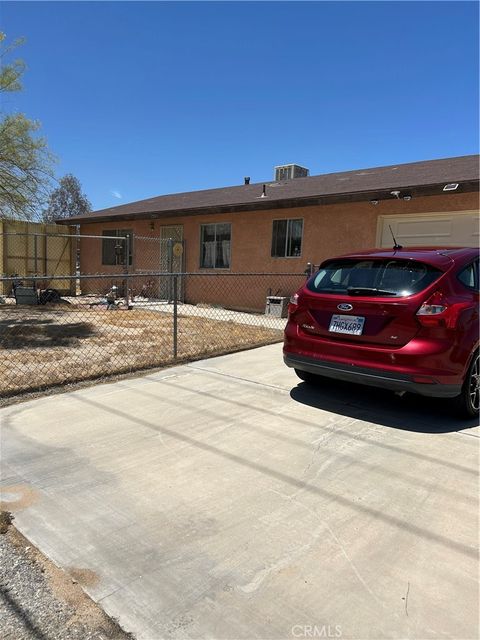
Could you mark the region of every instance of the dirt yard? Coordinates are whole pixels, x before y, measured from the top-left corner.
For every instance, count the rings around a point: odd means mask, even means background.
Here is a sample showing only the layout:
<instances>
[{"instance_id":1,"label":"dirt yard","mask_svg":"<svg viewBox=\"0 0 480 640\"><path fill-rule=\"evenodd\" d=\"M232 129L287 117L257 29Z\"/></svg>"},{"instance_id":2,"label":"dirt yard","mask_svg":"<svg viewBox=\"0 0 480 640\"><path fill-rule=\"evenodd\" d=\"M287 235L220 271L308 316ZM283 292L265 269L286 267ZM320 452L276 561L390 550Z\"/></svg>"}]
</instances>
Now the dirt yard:
<instances>
[{"instance_id":1,"label":"dirt yard","mask_svg":"<svg viewBox=\"0 0 480 640\"><path fill-rule=\"evenodd\" d=\"M0 306L0 398L59 385L161 366L174 362L179 362L264 345L281 340L283 333L279 330L190 316L178 316L177 360L173 356L173 319L171 314L144 310L109 310L92 307L52 306L39 307Z\"/></svg>"}]
</instances>

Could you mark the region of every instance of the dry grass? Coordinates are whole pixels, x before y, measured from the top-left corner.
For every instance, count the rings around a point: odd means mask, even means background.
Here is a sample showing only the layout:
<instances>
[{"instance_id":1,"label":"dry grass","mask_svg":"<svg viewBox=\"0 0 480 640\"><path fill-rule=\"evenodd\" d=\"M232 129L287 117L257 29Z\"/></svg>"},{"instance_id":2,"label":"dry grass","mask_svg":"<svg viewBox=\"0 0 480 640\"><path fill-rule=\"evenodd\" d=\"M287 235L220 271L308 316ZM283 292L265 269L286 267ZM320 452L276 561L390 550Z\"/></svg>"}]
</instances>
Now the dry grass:
<instances>
[{"instance_id":1,"label":"dry grass","mask_svg":"<svg viewBox=\"0 0 480 640\"><path fill-rule=\"evenodd\" d=\"M281 339L281 331L267 328L190 316L178 317L178 343L177 360L173 356L173 322L170 314L144 310L114 311L72 307L12 307L0 307L0 398L7 396L74 382L136 371L199 358L277 342Z\"/></svg>"}]
</instances>

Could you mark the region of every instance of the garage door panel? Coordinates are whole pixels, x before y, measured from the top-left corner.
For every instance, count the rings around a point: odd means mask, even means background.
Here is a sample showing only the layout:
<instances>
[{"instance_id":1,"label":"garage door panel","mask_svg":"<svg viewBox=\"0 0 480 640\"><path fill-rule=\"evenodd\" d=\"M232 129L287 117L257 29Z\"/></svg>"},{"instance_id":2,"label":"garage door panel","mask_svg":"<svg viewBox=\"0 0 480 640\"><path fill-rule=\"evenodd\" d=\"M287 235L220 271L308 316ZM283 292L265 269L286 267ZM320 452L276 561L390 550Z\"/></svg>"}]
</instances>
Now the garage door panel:
<instances>
[{"instance_id":1,"label":"garage door panel","mask_svg":"<svg viewBox=\"0 0 480 640\"><path fill-rule=\"evenodd\" d=\"M397 229L398 235L402 238L414 240L418 238L428 238L432 237L432 225L431 221L418 220L414 221L402 221L397 224ZM437 238L450 238L452 235L452 220L440 220L434 222L435 232L433 235Z\"/></svg>"},{"instance_id":2,"label":"garage door panel","mask_svg":"<svg viewBox=\"0 0 480 640\"><path fill-rule=\"evenodd\" d=\"M379 220L379 238L381 247L392 247L392 238L390 227L399 243L405 246L437 245L442 246L478 246L480 236L478 220L478 212L452 212L443 214L421 215L409 214L401 216L381 216Z\"/></svg>"}]
</instances>

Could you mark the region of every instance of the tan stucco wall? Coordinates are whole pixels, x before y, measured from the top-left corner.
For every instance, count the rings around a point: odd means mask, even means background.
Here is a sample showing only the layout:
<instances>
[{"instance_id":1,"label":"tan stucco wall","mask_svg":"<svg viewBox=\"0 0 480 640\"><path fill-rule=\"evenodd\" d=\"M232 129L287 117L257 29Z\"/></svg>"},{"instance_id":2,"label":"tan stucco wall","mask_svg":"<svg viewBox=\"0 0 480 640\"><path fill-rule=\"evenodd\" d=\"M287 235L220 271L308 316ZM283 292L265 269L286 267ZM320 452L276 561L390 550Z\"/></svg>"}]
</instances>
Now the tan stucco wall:
<instances>
[{"instance_id":1,"label":"tan stucco wall","mask_svg":"<svg viewBox=\"0 0 480 640\"><path fill-rule=\"evenodd\" d=\"M346 203L261 211L191 216L150 220L104 222L80 225L82 235L100 235L104 230L122 228L133 229L135 235L154 238L160 236L160 226L165 225L183 225L186 255L185 268L187 272L206 272L199 267L200 251L200 225L212 222L230 222L232 226L231 247L231 272L243 272L302 273L308 261L317 264L327 257L374 247L376 241L378 217L382 215L394 215L473 210L479 207L479 193L451 194L414 198L410 201L396 200L381 201L375 206L368 202ZM302 255L294 258L271 258L272 220L286 218L304 218ZM101 241L81 242L81 269L83 273L118 273L118 267L106 267L101 264ZM156 269L154 255L145 250L134 252L133 272ZM190 287L187 291L192 299L222 303L225 299L219 299L211 293L209 300L202 300ZM199 278L194 290L206 288L200 286ZM263 286L260 298L264 299Z\"/></svg>"}]
</instances>

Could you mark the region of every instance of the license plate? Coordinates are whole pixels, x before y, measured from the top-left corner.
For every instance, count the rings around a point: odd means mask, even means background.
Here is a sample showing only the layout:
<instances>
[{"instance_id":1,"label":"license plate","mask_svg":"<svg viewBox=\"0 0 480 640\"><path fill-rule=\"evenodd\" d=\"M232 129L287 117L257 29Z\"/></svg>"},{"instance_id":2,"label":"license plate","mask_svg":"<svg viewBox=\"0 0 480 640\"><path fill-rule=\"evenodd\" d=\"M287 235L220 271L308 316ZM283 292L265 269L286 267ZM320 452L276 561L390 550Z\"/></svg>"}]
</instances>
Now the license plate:
<instances>
[{"instance_id":1,"label":"license plate","mask_svg":"<svg viewBox=\"0 0 480 640\"><path fill-rule=\"evenodd\" d=\"M354 335L362 335L365 319L364 317L334 314L331 319L329 331L332 332Z\"/></svg>"}]
</instances>

